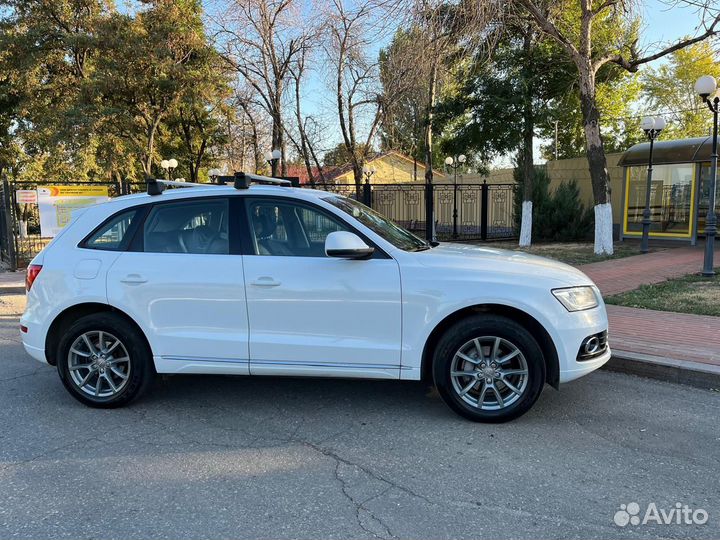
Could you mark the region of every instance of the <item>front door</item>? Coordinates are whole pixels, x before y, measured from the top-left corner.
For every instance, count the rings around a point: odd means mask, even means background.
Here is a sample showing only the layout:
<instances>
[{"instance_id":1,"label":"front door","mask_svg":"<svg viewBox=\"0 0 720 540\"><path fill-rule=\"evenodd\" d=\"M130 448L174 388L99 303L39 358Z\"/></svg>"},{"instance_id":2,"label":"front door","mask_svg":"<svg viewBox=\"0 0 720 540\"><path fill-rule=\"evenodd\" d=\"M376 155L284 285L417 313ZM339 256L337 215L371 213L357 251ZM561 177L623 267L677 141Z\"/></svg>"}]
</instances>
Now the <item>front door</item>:
<instances>
[{"instance_id":1,"label":"front door","mask_svg":"<svg viewBox=\"0 0 720 540\"><path fill-rule=\"evenodd\" d=\"M374 377L399 377L401 340L401 305L399 268L395 260L379 252L369 260L348 260L326 257L324 250L325 238L330 232L349 229L348 225L317 206L285 198L248 197L246 205L251 239L251 254L244 257L250 336L250 374L271 374Z\"/></svg>"},{"instance_id":2,"label":"front door","mask_svg":"<svg viewBox=\"0 0 720 540\"><path fill-rule=\"evenodd\" d=\"M243 272L243 257L239 254L231 254L229 200L224 197L162 202L154 205L148 214L133 251L122 253L108 273L107 289L110 302L126 312L149 334L158 372L168 373L227 373L248 374L248 331Z\"/></svg>"}]
</instances>

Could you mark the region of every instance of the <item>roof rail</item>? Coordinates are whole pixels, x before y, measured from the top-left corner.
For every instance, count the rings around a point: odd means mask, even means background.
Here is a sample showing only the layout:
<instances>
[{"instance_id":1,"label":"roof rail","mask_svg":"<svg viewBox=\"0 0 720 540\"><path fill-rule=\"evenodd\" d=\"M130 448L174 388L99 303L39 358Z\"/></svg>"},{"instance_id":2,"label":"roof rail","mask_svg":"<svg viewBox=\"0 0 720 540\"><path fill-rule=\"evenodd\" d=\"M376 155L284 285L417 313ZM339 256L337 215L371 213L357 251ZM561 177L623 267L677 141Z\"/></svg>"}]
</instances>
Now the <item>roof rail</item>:
<instances>
[{"instance_id":1,"label":"roof rail","mask_svg":"<svg viewBox=\"0 0 720 540\"><path fill-rule=\"evenodd\" d=\"M174 181L170 180L150 178L146 180L147 188L147 193L150 195L160 195L168 186L185 187L203 187L209 184L205 184L181 181Z\"/></svg>"},{"instance_id":2,"label":"roof rail","mask_svg":"<svg viewBox=\"0 0 720 540\"><path fill-rule=\"evenodd\" d=\"M234 187L237 189L248 189L252 183L261 184L266 184L284 186L290 187L293 183L289 180L264 176L241 172L236 172L234 178Z\"/></svg>"},{"instance_id":3,"label":"roof rail","mask_svg":"<svg viewBox=\"0 0 720 540\"><path fill-rule=\"evenodd\" d=\"M147 179L147 194L152 195L160 195L168 186L183 187L205 187L215 185L225 186L228 183L233 182L235 189L245 189L249 188L251 184L265 184L285 186L291 186L292 182L288 180L263 176L242 172L238 172L233 176L216 176L213 183L198 183L157 179Z\"/></svg>"}]
</instances>

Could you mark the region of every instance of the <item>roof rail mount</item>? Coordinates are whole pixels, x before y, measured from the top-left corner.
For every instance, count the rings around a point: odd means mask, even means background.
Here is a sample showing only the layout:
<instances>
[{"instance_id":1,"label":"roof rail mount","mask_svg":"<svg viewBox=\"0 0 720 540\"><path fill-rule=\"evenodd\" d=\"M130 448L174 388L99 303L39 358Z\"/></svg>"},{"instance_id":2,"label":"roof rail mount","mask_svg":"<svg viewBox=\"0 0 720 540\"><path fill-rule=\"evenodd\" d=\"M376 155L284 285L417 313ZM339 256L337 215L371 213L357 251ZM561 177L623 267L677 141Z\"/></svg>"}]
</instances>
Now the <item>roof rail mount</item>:
<instances>
[{"instance_id":1,"label":"roof rail mount","mask_svg":"<svg viewBox=\"0 0 720 540\"><path fill-rule=\"evenodd\" d=\"M236 172L234 184L235 189L248 189L252 183L285 186L290 186L293 184L288 180L241 172Z\"/></svg>"},{"instance_id":2,"label":"roof rail mount","mask_svg":"<svg viewBox=\"0 0 720 540\"><path fill-rule=\"evenodd\" d=\"M206 187L208 184L197 183L181 181L175 181L162 179L146 178L147 190L147 194L154 196L155 195L160 195L168 186L185 187Z\"/></svg>"},{"instance_id":3,"label":"roof rail mount","mask_svg":"<svg viewBox=\"0 0 720 540\"><path fill-rule=\"evenodd\" d=\"M251 184L263 184L285 186L289 187L293 184L289 180L269 177L241 172L236 172L234 176L220 176L216 177L214 182L208 183L198 183L149 178L146 180L147 186L147 194L153 196L162 194L168 186L183 187L205 187L215 185L225 186L228 182L234 182L235 189L245 189L249 188Z\"/></svg>"}]
</instances>

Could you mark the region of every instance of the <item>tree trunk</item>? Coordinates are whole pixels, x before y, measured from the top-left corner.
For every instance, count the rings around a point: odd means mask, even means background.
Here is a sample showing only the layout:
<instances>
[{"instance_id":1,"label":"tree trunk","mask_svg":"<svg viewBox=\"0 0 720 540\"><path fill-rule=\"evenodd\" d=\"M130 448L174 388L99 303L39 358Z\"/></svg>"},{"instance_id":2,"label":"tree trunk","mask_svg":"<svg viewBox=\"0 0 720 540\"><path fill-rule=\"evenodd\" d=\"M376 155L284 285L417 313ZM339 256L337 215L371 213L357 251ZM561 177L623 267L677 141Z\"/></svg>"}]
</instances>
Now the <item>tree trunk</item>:
<instances>
[{"instance_id":1,"label":"tree trunk","mask_svg":"<svg viewBox=\"0 0 720 540\"><path fill-rule=\"evenodd\" d=\"M612 212L610 194L611 190L606 158L599 126L599 112L597 107L595 91L595 79L593 71L589 60L579 67L580 83L580 95L586 143L586 152L593 191L595 219L595 241L594 250L595 254L605 254L609 255L613 253L613 231Z\"/></svg>"},{"instance_id":2,"label":"tree trunk","mask_svg":"<svg viewBox=\"0 0 720 540\"><path fill-rule=\"evenodd\" d=\"M362 169L364 162L356 161L353 166L353 174L355 183L356 191L356 196L358 201L362 201L363 191L363 173Z\"/></svg>"},{"instance_id":3,"label":"tree trunk","mask_svg":"<svg viewBox=\"0 0 720 540\"><path fill-rule=\"evenodd\" d=\"M424 134L425 154L425 180L426 184L433 184L433 148L432 150L433 139L434 104L435 105L438 68L437 61L434 60L430 71L430 75L428 83L428 99L426 107L426 117ZM431 227L431 236L432 240L436 240L435 226L434 205L430 205L428 211L432 208L433 212L426 216L426 227Z\"/></svg>"},{"instance_id":4,"label":"tree trunk","mask_svg":"<svg viewBox=\"0 0 720 540\"><path fill-rule=\"evenodd\" d=\"M533 147L534 125L533 98L533 73L532 56L533 36L532 29L528 28L524 36L523 53L524 53L523 66L523 147L522 152L523 188L523 196L519 245L525 247L531 246L532 230L532 203L534 172L534 156Z\"/></svg>"},{"instance_id":5,"label":"tree trunk","mask_svg":"<svg viewBox=\"0 0 720 540\"><path fill-rule=\"evenodd\" d=\"M152 166L156 131L162 117L159 115L151 124L148 128L145 159L142 160L142 165L146 178L152 178Z\"/></svg>"}]
</instances>

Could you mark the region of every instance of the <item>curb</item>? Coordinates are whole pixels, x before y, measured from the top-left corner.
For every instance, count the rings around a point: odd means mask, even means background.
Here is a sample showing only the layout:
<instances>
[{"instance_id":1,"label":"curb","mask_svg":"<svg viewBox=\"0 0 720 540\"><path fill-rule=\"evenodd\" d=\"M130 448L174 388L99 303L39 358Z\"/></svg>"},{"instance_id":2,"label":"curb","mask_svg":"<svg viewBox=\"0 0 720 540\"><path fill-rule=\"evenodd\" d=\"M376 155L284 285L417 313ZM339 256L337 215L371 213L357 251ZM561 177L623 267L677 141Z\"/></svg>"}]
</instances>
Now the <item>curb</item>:
<instances>
[{"instance_id":1,"label":"curb","mask_svg":"<svg viewBox=\"0 0 720 540\"><path fill-rule=\"evenodd\" d=\"M25 294L25 288L24 284L20 286L13 284L9 285L0 285L0 296L6 295Z\"/></svg>"},{"instance_id":2,"label":"curb","mask_svg":"<svg viewBox=\"0 0 720 540\"><path fill-rule=\"evenodd\" d=\"M695 362L622 351L613 351L611 359L603 368L612 371L625 373L710 390L715 389L720 389L720 366Z\"/></svg>"}]
</instances>

